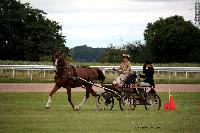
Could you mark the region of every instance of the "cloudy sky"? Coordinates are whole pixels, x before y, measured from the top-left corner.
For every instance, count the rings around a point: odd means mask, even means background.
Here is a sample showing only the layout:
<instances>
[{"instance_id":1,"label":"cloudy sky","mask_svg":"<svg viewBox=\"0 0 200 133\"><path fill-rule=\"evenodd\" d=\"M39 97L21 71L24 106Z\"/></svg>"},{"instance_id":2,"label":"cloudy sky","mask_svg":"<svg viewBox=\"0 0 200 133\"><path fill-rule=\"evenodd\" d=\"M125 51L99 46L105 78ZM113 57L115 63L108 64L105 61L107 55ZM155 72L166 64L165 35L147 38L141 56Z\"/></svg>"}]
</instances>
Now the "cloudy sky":
<instances>
[{"instance_id":1,"label":"cloudy sky","mask_svg":"<svg viewBox=\"0 0 200 133\"><path fill-rule=\"evenodd\" d=\"M156 20L160 17L166 18L166 17L174 15L179 15L184 16L184 19L194 21L194 0L20 0L23 2L27 2L31 4L34 8L38 8L45 11L47 13L47 17L51 19L59 22L63 27L62 33L66 36L66 45L71 48L75 46L82 45L86 44L86 45L94 47L106 47L110 44L118 45L123 44L127 42L131 42L135 40L139 40L143 41L143 33L146 26L148 22L152 22Z\"/></svg>"}]
</instances>

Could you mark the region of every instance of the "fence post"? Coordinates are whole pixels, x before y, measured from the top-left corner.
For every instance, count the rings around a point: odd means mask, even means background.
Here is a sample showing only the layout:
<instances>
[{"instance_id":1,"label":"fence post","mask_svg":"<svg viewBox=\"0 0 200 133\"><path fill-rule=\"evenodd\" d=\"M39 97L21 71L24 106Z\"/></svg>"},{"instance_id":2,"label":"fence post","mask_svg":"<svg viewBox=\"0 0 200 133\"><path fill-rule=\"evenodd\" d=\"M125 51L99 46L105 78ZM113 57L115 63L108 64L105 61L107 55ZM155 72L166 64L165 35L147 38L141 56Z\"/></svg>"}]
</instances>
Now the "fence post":
<instances>
[{"instance_id":1,"label":"fence post","mask_svg":"<svg viewBox=\"0 0 200 133\"><path fill-rule=\"evenodd\" d=\"M29 69L27 72L28 78L30 74L30 73Z\"/></svg>"},{"instance_id":2,"label":"fence post","mask_svg":"<svg viewBox=\"0 0 200 133\"><path fill-rule=\"evenodd\" d=\"M15 78L15 71L13 67L12 70L12 77Z\"/></svg>"},{"instance_id":3,"label":"fence post","mask_svg":"<svg viewBox=\"0 0 200 133\"><path fill-rule=\"evenodd\" d=\"M46 77L45 68L44 71L43 69L44 73L43 77L45 78Z\"/></svg>"},{"instance_id":4,"label":"fence post","mask_svg":"<svg viewBox=\"0 0 200 133\"><path fill-rule=\"evenodd\" d=\"M188 77L188 72L186 70L186 80Z\"/></svg>"},{"instance_id":5,"label":"fence post","mask_svg":"<svg viewBox=\"0 0 200 133\"><path fill-rule=\"evenodd\" d=\"M158 74L157 78L161 77L160 76L160 71L158 69Z\"/></svg>"},{"instance_id":6,"label":"fence post","mask_svg":"<svg viewBox=\"0 0 200 133\"><path fill-rule=\"evenodd\" d=\"M175 73L175 78L177 76L177 72L175 70L174 75Z\"/></svg>"},{"instance_id":7,"label":"fence post","mask_svg":"<svg viewBox=\"0 0 200 133\"><path fill-rule=\"evenodd\" d=\"M31 73L31 81L33 78L33 68L32 66Z\"/></svg>"},{"instance_id":8,"label":"fence post","mask_svg":"<svg viewBox=\"0 0 200 133\"><path fill-rule=\"evenodd\" d=\"M3 70L1 68L1 74L3 74Z\"/></svg>"}]
</instances>

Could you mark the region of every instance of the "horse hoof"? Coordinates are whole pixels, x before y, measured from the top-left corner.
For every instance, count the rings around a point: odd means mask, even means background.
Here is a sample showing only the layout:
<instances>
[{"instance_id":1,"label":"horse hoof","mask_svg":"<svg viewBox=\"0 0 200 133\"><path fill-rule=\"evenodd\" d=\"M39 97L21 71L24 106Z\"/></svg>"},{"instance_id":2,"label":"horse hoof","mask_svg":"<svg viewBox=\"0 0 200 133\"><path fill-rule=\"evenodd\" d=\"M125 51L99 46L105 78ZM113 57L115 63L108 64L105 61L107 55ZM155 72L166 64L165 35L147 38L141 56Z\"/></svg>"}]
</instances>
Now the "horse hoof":
<instances>
[{"instance_id":1,"label":"horse hoof","mask_svg":"<svg viewBox=\"0 0 200 133\"><path fill-rule=\"evenodd\" d=\"M75 111L79 111L80 109L79 105L78 107L77 105L74 109Z\"/></svg>"},{"instance_id":2,"label":"horse hoof","mask_svg":"<svg viewBox=\"0 0 200 133\"><path fill-rule=\"evenodd\" d=\"M50 109L50 107L45 107L45 109Z\"/></svg>"},{"instance_id":3,"label":"horse hoof","mask_svg":"<svg viewBox=\"0 0 200 133\"><path fill-rule=\"evenodd\" d=\"M103 111L103 109L101 108L99 108L98 111Z\"/></svg>"},{"instance_id":4,"label":"horse hoof","mask_svg":"<svg viewBox=\"0 0 200 133\"><path fill-rule=\"evenodd\" d=\"M81 109L78 108L74 109L74 111L81 111L79 110Z\"/></svg>"}]
</instances>

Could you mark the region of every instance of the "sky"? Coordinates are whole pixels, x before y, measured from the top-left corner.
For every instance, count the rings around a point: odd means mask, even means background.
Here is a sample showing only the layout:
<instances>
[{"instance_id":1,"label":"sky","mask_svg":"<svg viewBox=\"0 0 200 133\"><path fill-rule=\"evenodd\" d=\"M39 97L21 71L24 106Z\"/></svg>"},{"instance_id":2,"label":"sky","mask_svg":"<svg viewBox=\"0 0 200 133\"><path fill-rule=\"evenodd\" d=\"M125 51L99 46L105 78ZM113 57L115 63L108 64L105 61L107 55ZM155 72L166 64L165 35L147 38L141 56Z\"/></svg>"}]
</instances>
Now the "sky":
<instances>
[{"instance_id":1,"label":"sky","mask_svg":"<svg viewBox=\"0 0 200 133\"><path fill-rule=\"evenodd\" d=\"M187 20L194 21L194 4L195 0L20 0L24 3L26 2L30 3L33 8L37 8L42 10L46 12L48 18L57 21L63 27L62 32L65 37L66 35L66 46L71 48L76 46L85 45L93 47L108 47L109 44L112 44L116 46L137 40L144 42L143 33L146 28L147 23L156 21L161 17L165 18L170 16L177 15L183 16Z\"/></svg>"}]
</instances>

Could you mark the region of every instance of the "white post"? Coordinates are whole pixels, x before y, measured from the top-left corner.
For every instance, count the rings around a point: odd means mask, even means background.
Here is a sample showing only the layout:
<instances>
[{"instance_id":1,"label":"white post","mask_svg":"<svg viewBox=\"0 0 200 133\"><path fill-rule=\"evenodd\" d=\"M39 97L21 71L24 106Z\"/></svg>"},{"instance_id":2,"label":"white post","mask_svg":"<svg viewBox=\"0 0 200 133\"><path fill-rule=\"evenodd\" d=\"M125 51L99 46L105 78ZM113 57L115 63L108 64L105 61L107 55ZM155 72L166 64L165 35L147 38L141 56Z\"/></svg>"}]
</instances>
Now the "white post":
<instances>
[{"instance_id":1,"label":"white post","mask_svg":"<svg viewBox=\"0 0 200 133\"><path fill-rule=\"evenodd\" d=\"M31 75L31 81L33 78L33 68L32 66Z\"/></svg>"},{"instance_id":2,"label":"white post","mask_svg":"<svg viewBox=\"0 0 200 133\"><path fill-rule=\"evenodd\" d=\"M169 89L168 87L169 95L169 99L170 101L170 97L171 93L170 95L171 91L171 75L170 77L171 69L169 72Z\"/></svg>"},{"instance_id":3,"label":"white post","mask_svg":"<svg viewBox=\"0 0 200 133\"><path fill-rule=\"evenodd\" d=\"M14 68L12 68L13 74L12 73L14 79L15 76L15 72Z\"/></svg>"},{"instance_id":4,"label":"white post","mask_svg":"<svg viewBox=\"0 0 200 133\"><path fill-rule=\"evenodd\" d=\"M186 80L188 77L188 72L186 70Z\"/></svg>"},{"instance_id":5,"label":"white post","mask_svg":"<svg viewBox=\"0 0 200 133\"><path fill-rule=\"evenodd\" d=\"M30 73L29 69L27 72L28 78L30 74Z\"/></svg>"},{"instance_id":6,"label":"white post","mask_svg":"<svg viewBox=\"0 0 200 133\"><path fill-rule=\"evenodd\" d=\"M45 69L44 71L43 69L44 73L43 77L45 78L46 76Z\"/></svg>"},{"instance_id":7,"label":"white post","mask_svg":"<svg viewBox=\"0 0 200 133\"><path fill-rule=\"evenodd\" d=\"M158 74L157 78L161 77L160 76L160 73L158 69L158 73L157 76Z\"/></svg>"},{"instance_id":8,"label":"white post","mask_svg":"<svg viewBox=\"0 0 200 133\"><path fill-rule=\"evenodd\" d=\"M177 72L175 70L174 75L175 73L175 78L177 76Z\"/></svg>"}]
</instances>

